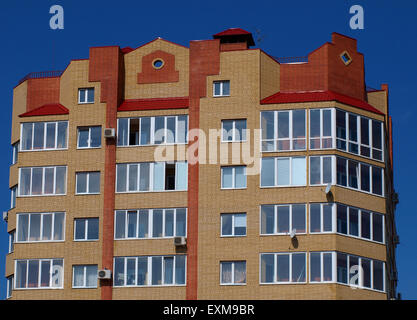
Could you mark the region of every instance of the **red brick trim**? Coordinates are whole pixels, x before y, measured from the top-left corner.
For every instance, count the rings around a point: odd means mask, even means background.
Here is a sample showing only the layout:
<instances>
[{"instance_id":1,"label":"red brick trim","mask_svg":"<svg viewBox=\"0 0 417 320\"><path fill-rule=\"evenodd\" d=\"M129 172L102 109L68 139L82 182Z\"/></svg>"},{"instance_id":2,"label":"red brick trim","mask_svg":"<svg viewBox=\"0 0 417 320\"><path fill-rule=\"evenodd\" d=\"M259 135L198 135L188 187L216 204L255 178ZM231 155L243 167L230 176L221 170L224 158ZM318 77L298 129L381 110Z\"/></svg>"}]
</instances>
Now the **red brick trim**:
<instances>
[{"instance_id":1,"label":"red brick trim","mask_svg":"<svg viewBox=\"0 0 417 320\"><path fill-rule=\"evenodd\" d=\"M19 117L44 116L51 115L62 115L69 114L69 110L65 107L62 105L58 103L54 104L47 104L30 111L24 113L19 115Z\"/></svg>"}]
</instances>

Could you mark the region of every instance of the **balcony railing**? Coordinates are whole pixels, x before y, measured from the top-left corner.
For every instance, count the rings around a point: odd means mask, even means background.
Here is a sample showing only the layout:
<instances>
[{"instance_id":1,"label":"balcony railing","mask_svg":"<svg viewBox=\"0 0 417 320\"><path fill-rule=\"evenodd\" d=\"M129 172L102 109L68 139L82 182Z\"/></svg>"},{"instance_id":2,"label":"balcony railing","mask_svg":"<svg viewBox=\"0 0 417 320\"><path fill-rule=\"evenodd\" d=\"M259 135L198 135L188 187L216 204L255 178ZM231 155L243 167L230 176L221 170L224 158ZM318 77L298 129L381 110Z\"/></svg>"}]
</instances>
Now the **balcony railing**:
<instances>
[{"instance_id":1,"label":"balcony railing","mask_svg":"<svg viewBox=\"0 0 417 320\"><path fill-rule=\"evenodd\" d=\"M62 75L63 71L44 71L40 72L32 72L28 74L24 77L18 82L18 85L25 81L29 79L50 78L59 77Z\"/></svg>"},{"instance_id":2,"label":"balcony railing","mask_svg":"<svg viewBox=\"0 0 417 320\"><path fill-rule=\"evenodd\" d=\"M302 56L298 57L272 57L281 64L298 63L307 63L308 61L308 56Z\"/></svg>"}]
</instances>

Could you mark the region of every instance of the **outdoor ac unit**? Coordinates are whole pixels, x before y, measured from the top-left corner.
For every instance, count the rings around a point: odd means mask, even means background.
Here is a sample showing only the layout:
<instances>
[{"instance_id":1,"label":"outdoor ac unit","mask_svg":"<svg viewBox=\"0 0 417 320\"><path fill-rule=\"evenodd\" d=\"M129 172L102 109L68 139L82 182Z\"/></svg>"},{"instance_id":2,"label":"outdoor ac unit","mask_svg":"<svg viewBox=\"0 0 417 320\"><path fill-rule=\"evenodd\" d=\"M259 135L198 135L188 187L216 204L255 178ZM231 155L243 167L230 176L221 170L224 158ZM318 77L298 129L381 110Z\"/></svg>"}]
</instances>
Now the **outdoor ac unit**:
<instances>
[{"instance_id":1,"label":"outdoor ac unit","mask_svg":"<svg viewBox=\"0 0 417 320\"><path fill-rule=\"evenodd\" d=\"M180 237L174 237L174 245L177 246L185 246L186 244L186 237L178 236Z\"/></svg>"},{"instance_id":2,"label":"outdoor ac unit","mask_svg":"<svg viewBox=\"0 0 417 320\"><path fill-rule=\"evenodd\" d=\"M115 138L115 129L113 128L105 128L104 131L104 137L107 138Z\"/></svg>"},{"instance_id":3,"label":"outdoor ac unit","mask_svg":"<svg viewBox=\"0 0 417 320\"><path fill-rule=\"evenodd\" d=\"M99 270L98 273L98 279L111 279L111 270L103 269L104 270Z\"/></svg>"},{"instance_id":4,"label":"outdoor ac unit","mask_svg":"<svg viewBox=\"0 0 417 320\"><path fill-rule=\"evenodd\" d=\"M8 220L8 212L7 211L3 211L3 220L7 222Z\"/></svg>"}]
</instances>

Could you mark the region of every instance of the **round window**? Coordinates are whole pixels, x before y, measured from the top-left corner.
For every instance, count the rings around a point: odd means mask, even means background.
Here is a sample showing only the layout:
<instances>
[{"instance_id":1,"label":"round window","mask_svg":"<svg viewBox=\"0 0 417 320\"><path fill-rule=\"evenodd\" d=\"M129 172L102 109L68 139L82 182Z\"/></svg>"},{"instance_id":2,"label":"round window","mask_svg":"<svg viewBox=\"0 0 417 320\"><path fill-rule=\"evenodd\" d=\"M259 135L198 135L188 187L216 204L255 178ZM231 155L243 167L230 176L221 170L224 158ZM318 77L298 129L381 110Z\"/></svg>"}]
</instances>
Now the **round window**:
<instances>
[{"instance_id":1,"label":"round window","mask_svg":"<svg viewBox=\"0 0 417 320\"><path fill-rule=\"evenodd\" d=\"M152 64L155 69L159 69L163 67L164 65L164 61L161 59L155 59L152 63Z\"/></svg>"}]
</instances>

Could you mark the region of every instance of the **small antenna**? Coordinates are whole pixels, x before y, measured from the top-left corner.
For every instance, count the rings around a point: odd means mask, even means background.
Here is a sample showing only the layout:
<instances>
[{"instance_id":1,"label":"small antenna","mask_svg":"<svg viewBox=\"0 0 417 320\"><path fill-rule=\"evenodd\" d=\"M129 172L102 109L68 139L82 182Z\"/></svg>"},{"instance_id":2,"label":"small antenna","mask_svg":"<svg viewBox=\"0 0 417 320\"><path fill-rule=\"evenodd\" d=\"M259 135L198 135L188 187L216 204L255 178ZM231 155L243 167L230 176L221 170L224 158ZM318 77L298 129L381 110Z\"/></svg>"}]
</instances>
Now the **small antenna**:
<instances>
[{"instance_id":1,"label":"small antenna","mask_svg":"<svg viewBox=\"0 0 417 320\"><path fill-rule=\"evenodd\" d=\"M256 43L258 44L262 42L262 41L265 37L261 32L261 30L257 28L255 31L256 37Z\"/></svg>"}]
</instances>

